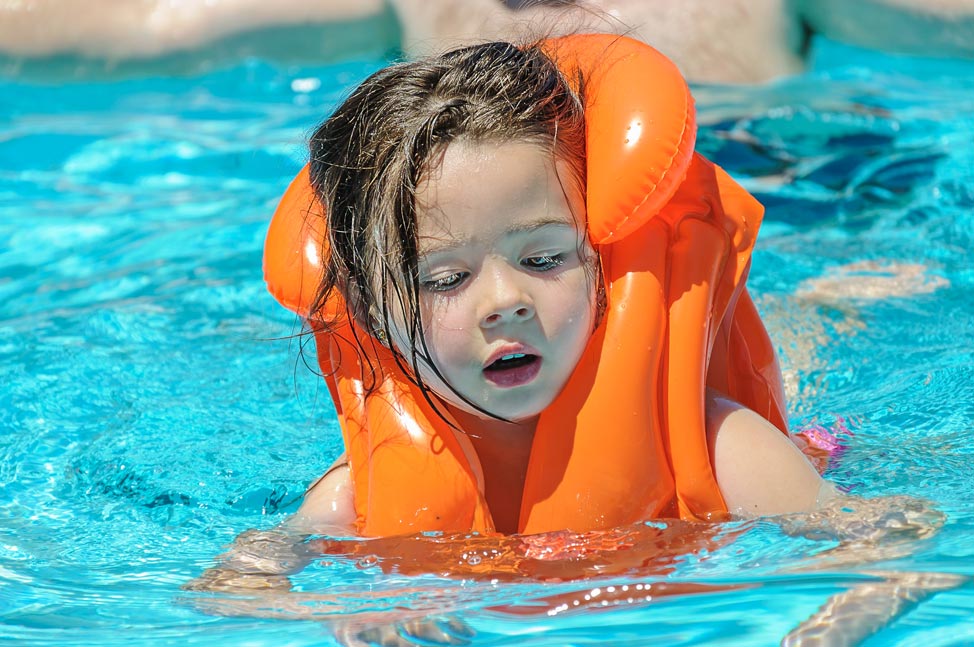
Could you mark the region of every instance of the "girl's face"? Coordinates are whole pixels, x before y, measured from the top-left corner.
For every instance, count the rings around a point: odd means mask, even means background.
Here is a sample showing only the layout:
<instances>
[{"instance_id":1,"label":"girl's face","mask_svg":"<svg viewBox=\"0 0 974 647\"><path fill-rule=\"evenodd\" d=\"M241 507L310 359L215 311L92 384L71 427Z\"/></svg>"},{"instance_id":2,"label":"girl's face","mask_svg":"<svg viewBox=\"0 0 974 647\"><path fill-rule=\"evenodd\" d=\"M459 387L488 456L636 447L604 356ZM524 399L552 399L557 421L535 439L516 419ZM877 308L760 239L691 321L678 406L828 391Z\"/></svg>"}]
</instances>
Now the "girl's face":
<instances>
[{"instance_id":1,"label":"girl's face","mask_svg":"<svg viewBox=\"0 0 974 647\"><path fill-rule=\"evenodd\" d=\"M459 140L448 145L427 179L418 187L419 274L425 339L433 361L450 386L470 401L494 415L517 422L530 420L552 403L572 373L593 330L596 314L594 254L584 230L585 205L567 164L556 160L540 147L526 142L476 143ZM443 398L463 410L481 416L426 369L422 378ZM393 339L402 341L403 335L393 330Z\"/></svg>"}]
</instances>

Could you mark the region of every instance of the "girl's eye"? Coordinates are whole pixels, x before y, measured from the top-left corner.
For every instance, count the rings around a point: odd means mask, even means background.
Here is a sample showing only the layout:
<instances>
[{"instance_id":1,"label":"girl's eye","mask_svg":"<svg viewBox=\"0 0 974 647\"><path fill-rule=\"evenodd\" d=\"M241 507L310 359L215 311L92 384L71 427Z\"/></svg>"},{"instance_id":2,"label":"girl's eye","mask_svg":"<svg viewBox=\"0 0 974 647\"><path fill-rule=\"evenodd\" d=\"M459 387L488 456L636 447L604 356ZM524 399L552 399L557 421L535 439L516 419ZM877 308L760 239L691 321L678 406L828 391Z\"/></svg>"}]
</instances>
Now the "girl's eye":
<instances>
[{"instance_id":1,"label":"girl's eye","mask_svg":"<svg viewBox=\"0 0 974 647\"><path fill-rule=\"evenodd\" d=\"M565 260L564 254L553 254L549 255L545 255L529 257L521 261L522 266L535 271L548 271L564 264Z\"/></svg>"},{"instance_id":2,"label":"girl's eye","mask_svg":"<svg viewBox=\"0 0 974 647\"><path fill-rule=\"evenodd\" d=\"M440 278L424 281L422 284L425 289L435 292L445 292L453 289L457 287L465 280L468 275L466 272L456 272Z\"/></svg>"}]
</instances>

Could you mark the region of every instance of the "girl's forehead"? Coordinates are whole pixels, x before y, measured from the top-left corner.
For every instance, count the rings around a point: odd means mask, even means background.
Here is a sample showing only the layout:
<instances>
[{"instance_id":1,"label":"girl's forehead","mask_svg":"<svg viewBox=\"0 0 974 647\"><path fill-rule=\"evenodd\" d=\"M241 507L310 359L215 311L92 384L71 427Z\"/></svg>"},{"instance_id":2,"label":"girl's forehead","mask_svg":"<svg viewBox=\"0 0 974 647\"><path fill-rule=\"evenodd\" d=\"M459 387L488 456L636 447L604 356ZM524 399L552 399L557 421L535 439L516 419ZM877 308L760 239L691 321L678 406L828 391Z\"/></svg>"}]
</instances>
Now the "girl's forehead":
<instances>
[{"instance_id":1,"label":"girl's forehead","mask_svg":"<svg viewBox=\"0 0 974 647\"><path fill-rule=\"evenodd\" d=\"M420 247L423 251L454 246L460 241L491 240L503 235L518 234L556 225L577 230L584 221L584 206L575 182L571 181L568 165L555 159L552 153L531 142L479 142L457 141L447 146L438 157L440 164L417 188L416 208Z\"/></svg>"},{"instance_id":2,"label":"girl's forehead","mask_svg":"<svg viewBox=\"0 0 974 647\"><path fill-rule=\"evenodd\" d=\"M433 161L437 163L426 173L417 187L416 202L419 228L441 228L450 224L455 216L476 212L486 217L483 226L525 206L552 208L572 197L571 193L579 193L568 164L556 158L553 153L532 142L477 142L458 140L446 146Z\"/></svg>"},{"instance_id":3,"label":"girl's forehead","mask_svg":"<svg viewBox=\"0 0 974 647\"><path fill-rule=\"evenodd\" d=\"M546 175L555 163L554 154L532 141L483 141L460 138L445 145L430 159L427 172L423 174L418 188L421 193L429 194L457 182L464 184L466 189L476 192L476 187L490 181L501 184L499 188L510 190L518 188L527 189L542 175Z\"/></svg>"}]
</instances>

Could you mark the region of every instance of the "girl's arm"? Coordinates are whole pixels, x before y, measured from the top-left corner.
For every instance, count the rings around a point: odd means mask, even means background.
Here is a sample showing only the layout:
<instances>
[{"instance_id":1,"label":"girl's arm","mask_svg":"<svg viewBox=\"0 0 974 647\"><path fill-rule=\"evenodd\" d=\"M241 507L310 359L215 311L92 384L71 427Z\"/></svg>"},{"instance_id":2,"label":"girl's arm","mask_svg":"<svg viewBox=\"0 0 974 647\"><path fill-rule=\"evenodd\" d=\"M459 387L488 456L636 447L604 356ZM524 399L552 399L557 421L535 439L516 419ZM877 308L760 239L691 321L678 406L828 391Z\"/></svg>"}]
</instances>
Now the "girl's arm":
<instances>
[{"instance_id":1,"label":"girl's arm","mask_svg":"<svg viewBox=\"0 0 974 647\"><path fill-rule=\"evenodd\" d=\"M355 519L348 465L343 454L324 475L309 488L298 511L277 528L265 531L249 530L238 536L218 566L207 569L201 576L184 586L187 590L236 592L247 591L268 591L287 592L292 587L288 576L302 569L317 556L306 548L305 539L310 535L346 536L355 534L353 529Z\"/></svg>"},{"instance_id":2,"label":"girl's arm","mask_svg":"<svg viewBox=\"0 0 974 647\"><path fill-rule=\"evenodd\" d=\"M812 511L837 495L835 488L822 478L797 446L777 428L758 414L714 391L707 391L706 420L710 454L717 482L730 513L748 517Z\"/></svg>"},{"instance_id":3,"label":"girl's arm","mask_svg":"<svg viewBox=\"0 0 974 647\"><path fill-rule=\"evenodd\" d=\"M356 517L353 501L353 490L348 463L344 453L332 465L320 479L310 486L298 511L288 520L287 525L295 531L311 534L325 534L335 536L344 536L355 535L354 524Z\"/></svg>"},{"instance_id":4,"label":"girl's arm","mask_svg":"<svg viewBox=\"0 0 974 647\"><path fill-rule=\"evenodd\" d=\"M819 611L791 631L781 645L826 644L858 644L931 595L963 585L969 579L950 573L884 571L868 569L868 564L910 555L915 541L933 534L943 523L944 515L923 501L902 496L863 499L843 495L821 477L791 440L756 413L714 392L708 394L706 413L711 456L718 483L730 512L744 516L776 515L785 533L838 541L838 546L822 555L810 566L813 570L844 569L876 578L829 598Z\"/></svg>"},{"instance_id":5,"label":"girl's arm","mask_svg":"<svg viewBox=\"0 0 974 647\"><path fill-rule=\"evenodd\" d=\"M201 598L195 601L197 608L209 613L230 616L300 618L315 619L315 603L341 604L341 598L324 594L305 594L292 591L288 575L298 572L320 556L304 542L308 535L353 536L355 516L349 468L346 457L342 454L318 481L310 486L298 511L278 528L268 531L248 531L239 536L218 567L212 568L183 588L194 591L231 593L241 597ZM378 644L394 647L413 647L426 644L467 645L474 632L458 619L445 616L431 616L426 612L400 611L396 613L370 615L359 612L348 616L336 615L329 625L339 643L347 647L365 647Z\"/></svg>"}]
</instances>

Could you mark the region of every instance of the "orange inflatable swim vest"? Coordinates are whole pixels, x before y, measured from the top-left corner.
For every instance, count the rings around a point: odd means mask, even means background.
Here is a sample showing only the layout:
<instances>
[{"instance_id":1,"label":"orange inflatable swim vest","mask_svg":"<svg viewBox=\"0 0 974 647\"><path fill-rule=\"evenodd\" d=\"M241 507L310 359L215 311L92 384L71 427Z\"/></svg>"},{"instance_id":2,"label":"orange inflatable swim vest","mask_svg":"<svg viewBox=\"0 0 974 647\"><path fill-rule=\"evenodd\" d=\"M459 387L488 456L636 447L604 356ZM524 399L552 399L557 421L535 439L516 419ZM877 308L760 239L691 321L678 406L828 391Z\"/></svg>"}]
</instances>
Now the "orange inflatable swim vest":
<instances>
[{"instance_id":1,"label":"orange inflatable swim vest","mask_svg":"<svg viewBox=\"0 0 974 647\"><path fill-rule=\"evenodd\" d=\"M531 533L568 529L579 532L613 527L654 517L722 519L727 511L716 482L708 450L704 416L705 388L713 387L786 430L783 390L774 349L744 285L763 207L721 169L694 152L696 130L692 100L685 82L671 61L641 42L610 35L576 35L547 41L543 47L569 79L583 76L586 88L588 237L601 255L608 309L566 387L539 418L524 485L518 532ZM264 269L269 289L279 302L307 318L315 333L318 359L336 406L350 466L358 531L368 537L432 531L489 533L495 530L484 495L483 473L469 440L437 415L390 354L350 320L339 296L332 299L323 312L308 312L322 276L322 258L326 256L323 209L314 196L305 167L290 185L274 216L266 239Z\"/></svg>"}]
</instances>

